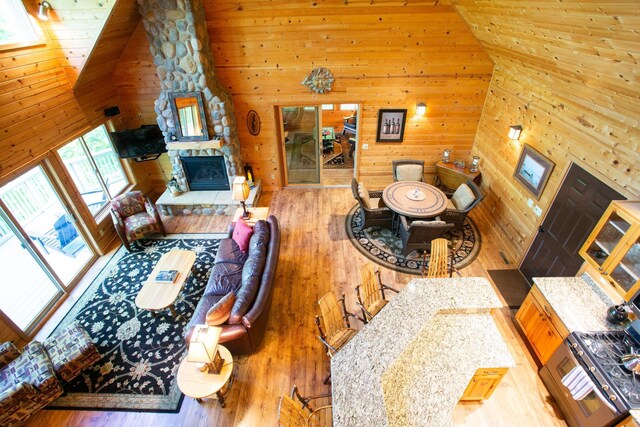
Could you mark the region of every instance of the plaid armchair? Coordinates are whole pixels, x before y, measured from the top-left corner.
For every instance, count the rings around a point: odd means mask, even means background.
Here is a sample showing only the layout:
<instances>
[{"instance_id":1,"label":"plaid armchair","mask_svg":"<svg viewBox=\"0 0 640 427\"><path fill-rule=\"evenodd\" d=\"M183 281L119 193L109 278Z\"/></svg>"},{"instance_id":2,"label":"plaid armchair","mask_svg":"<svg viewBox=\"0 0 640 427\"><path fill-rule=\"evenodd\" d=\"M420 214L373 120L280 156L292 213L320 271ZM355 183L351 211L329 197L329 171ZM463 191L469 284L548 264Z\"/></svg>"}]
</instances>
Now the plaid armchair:
<instances>
[{"instance_id":1,"label":"plaid armchair","mask_svg":"<svg viewBox=\"0 0 640 427\"><path fill-rule=\"evenodd\" d=\"M63 393L62 381L69 381L76 377L80 372L102 358L87 332L78 325L74 323L50 336L44 343L32 341L20 352L10 341L0 345L0 426L8 426L20 424L37 411L52 402Z\"/></svg>"},{"instance_id":2,"label":"plaid armchair","mask_svg":"<svg viewBox=\"0 0 640 427\"><path fill-rule=\"evenodd\" d=\"M52 364L42 344L34 340L26 346L21 354L12 343L4 343L0 348L0 363L9 362L0 368L0 425L16 425L21 423L31 415L57 398L63 393L63 389L57 378ZM12 357L16 358L12 360L8 360Z\"/></svg>"},{"instance_id":3,"label":"plaid armchair","mask_svg":"<svg viewBox=\"0 0 640 427\"><path fill-rule=\"evenodd\" d=\"M114 224L117 233L127 250L131 251L130 243L147 235L157 233L161 233L166 236L164 226L154 204L145 196L139 191L131 191L118 196L111 201L111 214Z\"/></svg>"}]
</instances>

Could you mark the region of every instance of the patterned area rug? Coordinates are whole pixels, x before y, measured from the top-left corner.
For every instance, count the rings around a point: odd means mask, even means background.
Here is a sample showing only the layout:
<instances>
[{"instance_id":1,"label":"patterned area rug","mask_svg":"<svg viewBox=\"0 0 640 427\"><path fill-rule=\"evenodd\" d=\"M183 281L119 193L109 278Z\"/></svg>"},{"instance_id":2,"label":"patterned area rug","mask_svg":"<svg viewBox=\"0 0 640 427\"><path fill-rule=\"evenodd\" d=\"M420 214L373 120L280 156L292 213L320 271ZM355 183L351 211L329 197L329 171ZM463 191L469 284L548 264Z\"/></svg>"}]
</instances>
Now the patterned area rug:
<instances>
[{"instance_id":1,"label":"patterned area rug","mask_svg":"<svg viewBox=\"0 0 640 427\"><path fill-rule=\"evenodd\" d=\"M352 243L361 253L374 262L387 268L405 273L420 275L424 263L422 254L417 251L410 252L406 258L402 253L402 243L399 237L393 234L391 230L379 227L370 227L362 230L359 212L361 208L357 205L351 209L346 218L346 231ZM455 230L445 233L443 237L452 242L453 248L453 264L458 270L470 264L476 257L480 249L480 233L471 219L467 217L463 232ZM429 256L426 259L428 269Z\"/></svg>"},{"instance_id":2,"label":"patterned area rug","mask_svg":"<svg viewBox=\"0 0 640 427\"><path fill-rule=\"evenodd\" d=\"M198 234L187 235L173 234L165 238L140 240L133 244L131 254L123 246L118 250L56 329L62 328L73 322L77 322L87 330L103 357L100 361L85 371L65 387L66 393L47 408L60 409L120 410L162 412L178 412L184 397L177 385L175 374L185 351L183 332L200 298L208 279L222 235ZM144 282L161 256L173 248L196 251L196 259L192 271L174 305L180 319L175 319L168 309L153 315L148 311L137 308L135 299Z\"/></svg>"}]
</instances>

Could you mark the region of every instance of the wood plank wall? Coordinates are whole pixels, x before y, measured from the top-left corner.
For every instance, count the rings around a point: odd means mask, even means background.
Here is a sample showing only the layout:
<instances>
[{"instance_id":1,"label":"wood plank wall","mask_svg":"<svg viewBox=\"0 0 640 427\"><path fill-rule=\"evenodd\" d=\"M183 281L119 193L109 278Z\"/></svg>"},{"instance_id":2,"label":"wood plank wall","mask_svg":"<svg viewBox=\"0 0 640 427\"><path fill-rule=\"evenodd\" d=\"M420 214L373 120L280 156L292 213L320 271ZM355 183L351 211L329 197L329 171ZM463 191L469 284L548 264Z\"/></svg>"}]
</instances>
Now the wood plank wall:
<instances>
[{"instance_id":1,"label":"wood plank wall","mask_svg":"<svg viewBox=\"0 0 640 427\"><path fill-rule=\"evenodd\" d=\"M383 3L328 1L311 4L307 2L204 0L217 77L231 93L234 101L243 156L268 190L283 186L278 158L278 127L274 105L317 105L324 103L356 102L364 105L361 120L361 143L369 144L369 149L362 152L361 178L371 187L380 187L391 181L391 158L416 157L435 164L444 148L452 148L457 157L468 159L493 68L492 63L464 22L451 7L435 1L414 5L394 0ZM121 59L115 80L131 121L148 121L153 115L153 102L159 93L144 32L138 27ZM377 113L380 108L408 108L405 142L401 144L376 144ZM336 79L333 92L323 95L313 94L300 83L312 69L320 66L329 67ZM251 136L246 127L246 116L249 110L258 111L262 125L259 136ZM416 102L427 102L429 109L425 117L414 117Z\"/></svg>"},{"instance_id":2,"label":"wood plank wall","mask_svg":"<svg viewBox=\"0 0 640 427\"><path fill-rule=\"evenodd\" d=\"M55 56L59 59L70 83L73 86L88 56L96 41L99 31L103 26L117 0L56 0L50 12L50 20L42 24L46 31ZM31 2L34 11L39 2Z\"/></svg>"},{"instance_id":3,"label":"wood plank wall","mask_svg":"<svg viewBox=\"0 0 640 427\"><path fill-rule=\"evenodd\" d=\"M455 0L455 6L496 64L473 150L482 157L483 189L487 196L480 209L501 237L512 260L519 261L526 252L543 217L537 218L526 204L531 195L512 177L523 144L529 144L551 159L556 165L548 184L537 204L546 212L571 162L575 162L627 197L640 199L639 163L640 131L638 125L640 114L640 91L638 65L640 54L640 13L636 2L610 2L548 1L536 2ZM509 125L520 124L524 129L518 145L511 143L507 136Z\"/></svg>"}]
</instances>

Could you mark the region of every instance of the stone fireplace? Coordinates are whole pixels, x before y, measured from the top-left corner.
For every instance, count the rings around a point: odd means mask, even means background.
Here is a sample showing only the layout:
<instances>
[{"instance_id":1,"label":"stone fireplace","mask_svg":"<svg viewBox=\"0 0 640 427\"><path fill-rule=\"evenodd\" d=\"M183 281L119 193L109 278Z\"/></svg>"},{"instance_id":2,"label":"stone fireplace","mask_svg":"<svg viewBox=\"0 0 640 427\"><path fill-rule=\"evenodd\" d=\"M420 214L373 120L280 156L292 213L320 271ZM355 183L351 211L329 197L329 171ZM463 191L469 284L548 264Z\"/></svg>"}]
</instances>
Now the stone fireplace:
<instances>
[{"instance_id":1,"label":"stone fireplace","mask_svg":"<svg viewBox=\"0 0 640 427\"><path fill-rule=\"evenodd\" d=\"M239 205L231 199L230 185L235 177L243 175L243 164L237 132L232 100L228 93L217 80L203 8L201 0L138 0L138 6L147 35L157 74L160 80L160 94L154 105L158 124L164 135L168 150L173 176L183 194L173 198L168 190L156 202L162 213L168 215L195 214L233 214ZM186 142L172 140L172 136L178 135L171 109L169 92L201 92L203 99L205 120L210 141ZM201 190L190 187L183 160L192 157L217 157L224 170L210 171L209 177L227 179L226 189L218 191L209 189ZM251 207L260 193L260 183L256 182L247 203Z\"/></svg>"},{"instance_id":2,"label":"stone fireplace","mask_svg":"<svg viewBox=\"0 0 640 427\"><path fill-rule=\"evenodd\" d=\"M243 166L231 97L217 80L210 45L203 8L201 0L138 0L139 9L150 45L150 49L161 85L160 94L154 105L157 116L157 122L164 134L172 167L172 174L176 179L181 191L186 192L190 190L181 158L195 156L222 156L229 184L237 176L243 175ZM172 135L177 135L176 128L178 124L173 121L168 95L171 92L202 92L207 129L212 141L199 143L185 143L171 140Z\"/></svg>"}]
</instances>

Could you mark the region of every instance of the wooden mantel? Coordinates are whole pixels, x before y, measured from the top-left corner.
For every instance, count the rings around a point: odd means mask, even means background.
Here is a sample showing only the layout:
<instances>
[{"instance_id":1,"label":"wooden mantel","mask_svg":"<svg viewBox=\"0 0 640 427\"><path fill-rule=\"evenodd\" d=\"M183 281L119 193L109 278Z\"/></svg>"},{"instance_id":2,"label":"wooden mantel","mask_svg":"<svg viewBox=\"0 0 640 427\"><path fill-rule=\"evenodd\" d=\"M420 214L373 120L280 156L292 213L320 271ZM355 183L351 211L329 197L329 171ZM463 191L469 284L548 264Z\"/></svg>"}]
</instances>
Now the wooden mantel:
<instances>
[{"instance_id":1,"label":"wooden mantel","mask_svg":"<svg viewBox=\"0 0 640 427\"><path fill-rule=\"evenodd\" d=\"M207 141L185 142L173 142L167 143L167 150L178 150L209 149L217 149L221 148L222 144L222 140L211 140Z\"/></svg>"}]
</instances>

